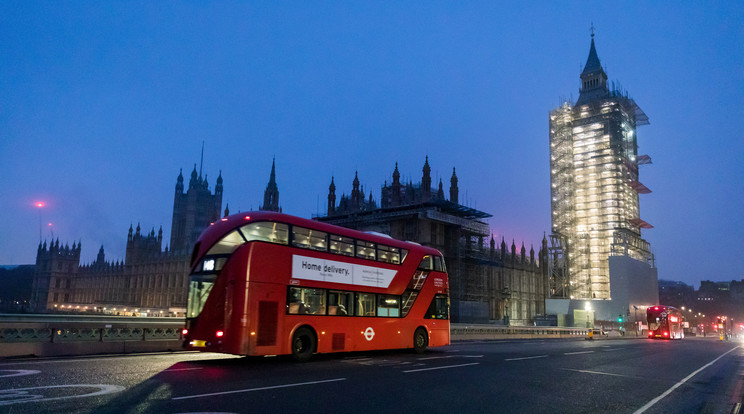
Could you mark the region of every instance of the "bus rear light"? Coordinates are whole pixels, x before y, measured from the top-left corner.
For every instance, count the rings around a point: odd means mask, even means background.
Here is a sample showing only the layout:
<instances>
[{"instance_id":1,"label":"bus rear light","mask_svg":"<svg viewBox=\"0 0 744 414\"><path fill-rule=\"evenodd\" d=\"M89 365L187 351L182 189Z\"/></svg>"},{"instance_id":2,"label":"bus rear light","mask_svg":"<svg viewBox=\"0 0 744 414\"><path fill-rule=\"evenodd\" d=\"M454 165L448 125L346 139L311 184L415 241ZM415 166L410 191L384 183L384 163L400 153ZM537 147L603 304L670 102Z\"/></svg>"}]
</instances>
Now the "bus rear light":
<instances>
[{"instance_id":1,"label":"bus rear light","mask_svg":"<svg viewBox=\"0 0 744 414\"><path fill-rule=\"evenodd\" d=\"M223 337L224 335L224 331L220 330L219 329L216 333L216 336L219 337Z\"/></svg>"},{"instance_id":2,"label":"bus rear light","mask_svg":"<svg viewBox=\"0 0 744 414\"><path fill-rule=\"evenodd\" d=\"M243 218L247 221L250 220L250 216L246 216Z\"/></svg>"},{"instance_id":3,"label":"bus rear light","mask_svg":"<svg viewBox=\"0 0 744 414\"><path fill-rule=\"evenodd\" d=\"M185 336L188 335L188 331L189 333L188 329L184 329L186 328L182 329L181 333Z\"/></svg>"},{"instance_id":4,"label":"bus rear light","mask_svg":"<svg viewBox=\"0 0 744 414\"><path fill-rule=\"evenodd\" d=\"M651 337L654 335L653 331L649 331L648 336Z\"/></svg>"},{"instance_id":5,"label":"bus rear light","mask_svg":"<svg viewBox=\"0 0 744 414\"><path fill-rule=\"evenodd\" d=\"M663 332L663 334L665 337L670 335L669 334L668 332L667 332Z\"/></svg>"}]
</instances>

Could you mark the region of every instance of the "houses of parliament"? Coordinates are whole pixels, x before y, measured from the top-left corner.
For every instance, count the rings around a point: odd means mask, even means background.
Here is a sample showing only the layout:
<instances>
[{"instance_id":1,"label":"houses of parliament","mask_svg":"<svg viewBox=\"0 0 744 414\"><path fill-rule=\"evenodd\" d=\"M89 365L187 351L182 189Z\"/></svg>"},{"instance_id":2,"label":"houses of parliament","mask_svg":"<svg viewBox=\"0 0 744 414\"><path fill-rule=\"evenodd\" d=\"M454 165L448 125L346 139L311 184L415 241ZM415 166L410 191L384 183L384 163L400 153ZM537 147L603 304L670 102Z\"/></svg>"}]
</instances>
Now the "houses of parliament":
<instances>
[{"instance_id":1,"label":"houses of parliament","mask_svg":"<svg viewBox=\"0 0 744 414\"><path fill-rule=\"evenodd\" d=\"M483 219L492 215L458 204L458 181L454 168L450 181L449 200L445 196L441 179L437 188L432 187L428 156L423 166L421 183L401 183L397 162L390 183L383 185L378 205L371 193L366 197L356 175L350 197L342 195L337 204L333 177L329 189L327 215L314 219L356 229L380 231L402 240L408 240L437 248L445 255L450 271L452 318L454 322L477 322L502 321L514 323L529 323L538 315L545 313L545 301L548 289L547 242L543 241L536 258L533 247L527 256L524 244L519 251L513 241L509 250L503 237L499 247ZM31 296L31 310L35 312L92 312L120 315L184 317L186 308L191 249L203 229L229 212L227 207L222 212L223 179L220 171L213 192L195 165L186 188L182 171L176 179L170 242L163 248L163 229L144 231L139 227L129 229L124 261L107 261L103 247L99 251L96 260L88 264L80 264L81 243L61 245L59 240L40 243L38 247ZM275 165L272 161L271 172L260 210L281 211Z\"/></svg>"},{"instance_id":2,"label":"houses of parliament","mask_svg":"<svg viewBox=\"0 0 744 414\"><path fill-rule=\"evenodd\" d=\"M93 311L119 315L146 314L150 316L181 316L185 314L189 267L191 248L204 228L219 218L222 203L223 181L220 171L213 194L206 179L194 166L186 191L182 171L178 175L175 190L170 243L163 250L162 227L156 232L153 228L149 233L143 233L139 225L135 229L129 228L124 261L106 261L103 245L93 263L80 265L81 244L61 245L59 240L38 245L31 295L31 309L36 312L59 311Z\"/></svg>"}]
</instances>

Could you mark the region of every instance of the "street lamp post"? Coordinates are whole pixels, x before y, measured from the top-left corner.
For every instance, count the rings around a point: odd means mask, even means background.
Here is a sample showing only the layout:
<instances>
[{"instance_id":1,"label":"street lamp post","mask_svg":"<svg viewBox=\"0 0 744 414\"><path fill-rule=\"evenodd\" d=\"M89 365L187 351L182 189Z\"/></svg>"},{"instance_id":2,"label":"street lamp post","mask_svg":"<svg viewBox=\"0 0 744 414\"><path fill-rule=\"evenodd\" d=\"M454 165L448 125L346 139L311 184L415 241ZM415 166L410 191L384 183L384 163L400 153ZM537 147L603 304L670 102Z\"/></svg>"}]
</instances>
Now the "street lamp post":
<instances>
[{"instance_id":1,"label":"street lamp post","mask_svg":"<svg viewBox=\"0 0 744 414\"><path fill-rule=\"evenodd\" d=\"M39 240L40 244L42 240L42 209L45 205L45 203L41 201L37 201L35 204L39 211Z\"/></svg>"}]
</instances>

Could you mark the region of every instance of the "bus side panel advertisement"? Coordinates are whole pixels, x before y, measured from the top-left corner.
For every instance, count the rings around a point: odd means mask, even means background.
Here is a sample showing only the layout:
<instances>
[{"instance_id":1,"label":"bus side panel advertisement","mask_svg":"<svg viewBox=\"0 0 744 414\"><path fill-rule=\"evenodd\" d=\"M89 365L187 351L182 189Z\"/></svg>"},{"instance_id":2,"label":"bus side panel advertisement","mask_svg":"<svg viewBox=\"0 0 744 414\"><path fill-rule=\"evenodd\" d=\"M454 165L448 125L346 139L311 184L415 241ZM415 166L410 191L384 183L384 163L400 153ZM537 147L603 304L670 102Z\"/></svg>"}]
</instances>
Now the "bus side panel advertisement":
<instances>
[{"instance_id":1,"label":"bus side panel advertisement","mask_svg":"<svg viewBox=\"0 0 744 414\"><path fill-rule=\"evenodd\" d=\"M293 255L292 266L292 277L298 279L328 282L362 286L386 288L390 285L397 272L393 270L369 266L322 259L297 255Z\"/></svg>"}]
</instances>

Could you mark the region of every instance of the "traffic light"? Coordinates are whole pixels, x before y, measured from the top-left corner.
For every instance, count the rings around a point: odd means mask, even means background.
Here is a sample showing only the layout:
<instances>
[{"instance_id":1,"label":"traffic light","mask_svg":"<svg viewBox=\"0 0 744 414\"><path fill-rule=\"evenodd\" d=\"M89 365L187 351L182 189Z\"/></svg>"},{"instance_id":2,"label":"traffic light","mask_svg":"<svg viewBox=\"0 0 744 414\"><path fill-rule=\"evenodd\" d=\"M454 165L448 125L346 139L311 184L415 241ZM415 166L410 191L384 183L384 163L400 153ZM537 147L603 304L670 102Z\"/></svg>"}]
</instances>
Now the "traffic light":
<instances>
[{"instance_id":1,"label":"traffic light","mask_svg":"<svg viewBox=\"0 0 744 414\"><path fill-rule=\"evenodd\" d=\"M622 323L623 321L622 313L621 315L620 313L617 319L618 323Z\"/></svg>"}]
</instances>

